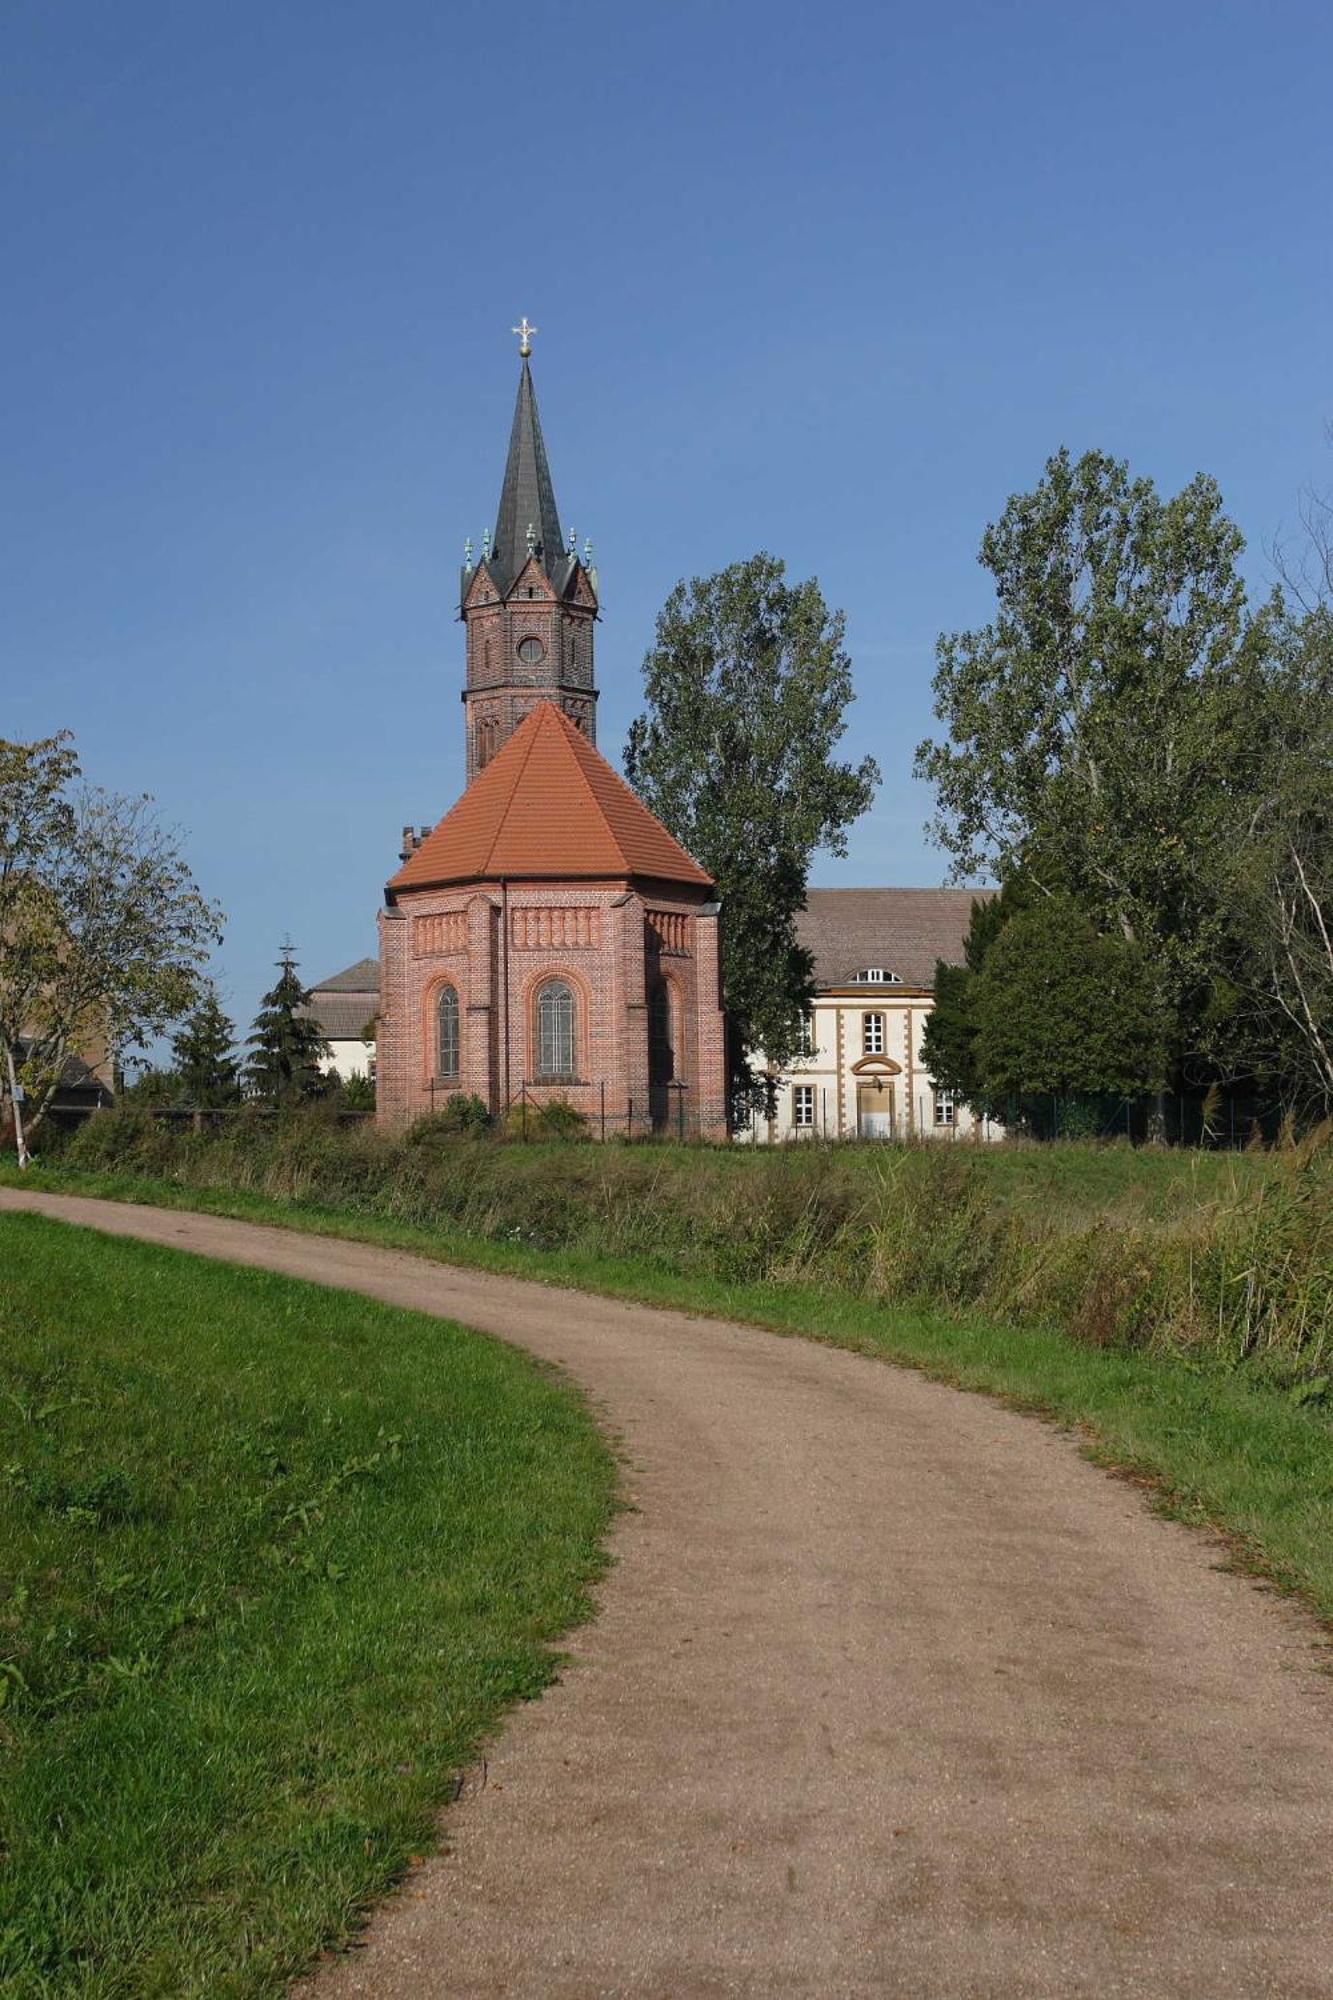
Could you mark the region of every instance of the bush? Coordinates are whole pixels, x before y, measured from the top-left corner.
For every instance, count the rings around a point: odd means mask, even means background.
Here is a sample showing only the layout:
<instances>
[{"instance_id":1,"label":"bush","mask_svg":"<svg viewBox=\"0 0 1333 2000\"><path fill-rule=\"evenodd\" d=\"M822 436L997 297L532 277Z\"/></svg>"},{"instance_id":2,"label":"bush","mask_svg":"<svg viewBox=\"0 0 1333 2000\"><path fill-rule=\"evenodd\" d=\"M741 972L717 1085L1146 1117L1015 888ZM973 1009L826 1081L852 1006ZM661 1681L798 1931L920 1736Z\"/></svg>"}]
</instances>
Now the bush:
<instances>
[{"instance_id":1,"label":"bush","mask_svg":"<svg viewBox=\"0 0 1333 2000\"><path fill-rule=\"evenodd\" d=\"M488 1107L480 1097L459 1092L451 1094L440 1109L417 1119L406 1132L406 1143L410 1145L431 1145L461 1136L476 1136L488 1130L492 1121Z\"/></svg>"}]
</instances>

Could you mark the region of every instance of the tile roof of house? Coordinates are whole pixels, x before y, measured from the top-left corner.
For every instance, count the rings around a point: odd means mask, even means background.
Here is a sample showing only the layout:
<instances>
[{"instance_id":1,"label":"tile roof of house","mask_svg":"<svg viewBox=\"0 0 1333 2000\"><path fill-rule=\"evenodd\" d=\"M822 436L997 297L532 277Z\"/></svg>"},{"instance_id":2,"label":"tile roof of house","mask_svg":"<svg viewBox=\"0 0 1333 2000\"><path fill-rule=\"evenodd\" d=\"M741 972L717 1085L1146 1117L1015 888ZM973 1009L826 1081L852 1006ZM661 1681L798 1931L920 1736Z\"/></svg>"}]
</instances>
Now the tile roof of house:
<instances>
[{"instance_id":1,"label":"tile roof of house","mask_svg":"<svg viewBox=\"0 0 1333 2000\"><path fill-rule=\"evenodd\" d=\"M550 701L541 701L386 886L391 901L396 891L470 881L509 879L625 879L640 877L711 887L712 882L587 739Z\"/></svg>"},{"instance_id":2,"label":"tile roof of house","mask_svg":"<svg viewBox=\"0 0 1333 2000\"><path fill-rule=\"evenodd\" d=\"M961 964L973 901L993 895L992 890L908 888L811 888L797 926L801 942L815 957L815 983L820 990L854 984L856 973L879 967L906 987L932 988L937 960Z\"/></svg>"},{"instance_id":3,"label":"tile roof of house","mask_svg":"<svg viewBox=\"0 0 1333 2000\"><path fill-rule=\"evenodd\" d=\"M379 1010L379 995L366 993L337 994L312 989L310 1004L297 1011L317 1022L321 1033L326 1040L361 1041L368 1024L373 1021Z\"/></svg>"},{"instance_id":4,"label":"tile roof of house","mask_svg":"<svg viewBox=\"0 0 1333 2000\"><path fill-rule=\"evenodd\" d=\"M310 1003L297 1011L317 1022L325 1039L361 1041L365 1028L378 1012L380 993L379 960L368 956L310 988Z\"/></svg>"},{"instance_id":5,"label":"tile roof of house","mask_svg":"<svg viewBox=\"0 0 1333 2000\"><path fill-rule=\"evenodd\" d=\"M377 957L367 957L357 961L340 972L313 984L311 991L322 994L348 992L378 994L380 985L379 961Z\"/></svg>"}]
</instances>

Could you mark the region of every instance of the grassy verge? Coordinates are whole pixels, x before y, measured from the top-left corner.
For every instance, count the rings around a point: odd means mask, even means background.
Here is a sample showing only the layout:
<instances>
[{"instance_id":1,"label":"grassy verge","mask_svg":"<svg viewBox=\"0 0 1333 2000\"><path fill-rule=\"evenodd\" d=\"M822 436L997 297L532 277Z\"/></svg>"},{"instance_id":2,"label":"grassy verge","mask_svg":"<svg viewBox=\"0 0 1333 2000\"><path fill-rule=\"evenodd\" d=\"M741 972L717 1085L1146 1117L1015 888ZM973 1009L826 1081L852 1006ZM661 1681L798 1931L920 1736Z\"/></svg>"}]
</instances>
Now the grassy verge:
<instances>
[{"instance_id":1,"label":"grassy verge","mask_svg":"<svg viewBox=\"0 0 1333 2000\"><path fill-rule=\"evenodd\" d=\"M503 1709L547 1684L557 1659L551 1642L585 1615L613 1502L614 1464L579 1397L499 1342L425 1315L20 1214L0 1223L0 1992L29 1996L271 1996L432 1843L435 1812Z\"/></svg>"},{"instance_id":2,"label":"grassy verge","mask_svg":"<svg viewBox=\"0 0 1333 2000\"><path fill-rule=\"evenodd\" d=\"M1092 1457L1149 1483L1162 1510L1225 1536L1237 1563L1301 1596L1323 1619L1333 1622L1333 1426L1326 1402L1206 1351L1200 1359L1159 1348L1095 1345L1052 1326L882 1303L800 1276L732 1281L704 1268L666 1267L644 1256L609 1255L587 1246L546 1248L515 1235L490 1238L445 1223L429 1225L347 1213L250 1191L190 1187L134 1176L43 1169L32 1172L30 1185L209 1212L396 1247L451 1262L757 1324L902 1363L965 1388L989 1393L1081 1431Z\"/></svg>"}]
</instances>

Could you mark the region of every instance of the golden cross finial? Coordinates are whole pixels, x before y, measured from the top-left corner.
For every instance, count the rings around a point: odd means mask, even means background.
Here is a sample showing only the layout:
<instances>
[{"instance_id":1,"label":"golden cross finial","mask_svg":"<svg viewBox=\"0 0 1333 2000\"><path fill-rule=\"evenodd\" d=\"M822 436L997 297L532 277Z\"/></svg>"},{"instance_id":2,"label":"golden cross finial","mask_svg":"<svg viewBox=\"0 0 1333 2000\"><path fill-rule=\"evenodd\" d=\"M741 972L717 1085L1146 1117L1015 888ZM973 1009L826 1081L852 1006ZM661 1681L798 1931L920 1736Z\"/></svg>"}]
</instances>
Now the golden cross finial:
<instances>
[{"instance_id":1,"label":"golden cross finial","mask_svg":"<svg viewBox=\"0 0 1333 2000\"><path fill-rule=\"evenodd\" d=\"M520 342L519 352L521 356L526 357L531 354L531 337L540 330L537 327L529 324L525 314L519 324L511 329L513 333L519 336Z\"/></svg>"}]
</instances>

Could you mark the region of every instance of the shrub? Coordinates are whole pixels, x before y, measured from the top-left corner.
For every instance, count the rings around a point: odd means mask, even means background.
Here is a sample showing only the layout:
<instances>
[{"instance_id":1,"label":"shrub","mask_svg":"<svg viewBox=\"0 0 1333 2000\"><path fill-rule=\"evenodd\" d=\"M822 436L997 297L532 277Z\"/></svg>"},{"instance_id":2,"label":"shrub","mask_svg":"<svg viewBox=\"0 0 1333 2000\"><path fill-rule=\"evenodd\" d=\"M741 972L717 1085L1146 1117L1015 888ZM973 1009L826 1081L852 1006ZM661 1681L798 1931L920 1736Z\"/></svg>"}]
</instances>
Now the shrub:
<instances>
[{"instance_id":1,"label":"shrub","mask_svg":"<svg viewBox=\"0 0 1333 2000\"><path fill-rule=\"evenodd\" d=\"M483 1099L476 1095L458 1092L450 1094L441 1108L416 1120L408 1130L405 1141L410 1145L431 1145L460 1136L478 1136L491 1126L491 1114Z\"/></svg>"}]
</instances>

